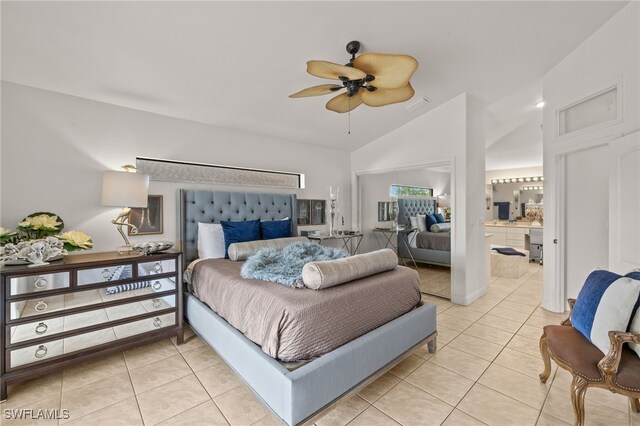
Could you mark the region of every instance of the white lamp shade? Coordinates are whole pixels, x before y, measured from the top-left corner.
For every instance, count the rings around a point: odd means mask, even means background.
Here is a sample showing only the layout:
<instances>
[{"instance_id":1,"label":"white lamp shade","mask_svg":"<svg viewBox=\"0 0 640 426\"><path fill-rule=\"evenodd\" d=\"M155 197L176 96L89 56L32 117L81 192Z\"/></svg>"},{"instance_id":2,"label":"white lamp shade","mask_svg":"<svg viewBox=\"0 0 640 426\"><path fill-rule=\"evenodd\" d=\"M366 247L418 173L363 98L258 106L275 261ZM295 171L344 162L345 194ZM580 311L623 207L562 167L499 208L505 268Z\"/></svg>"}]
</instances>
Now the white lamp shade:
<instances>
[{"instance_id":1,"label":"white lamp shade","mask_svg":"<svg viewBox=\"0 0 640 426\"><path fill-rule=\"evenodd\" d=\"M449 196L439 196L438 199L438 207L443 208L449 208L450 206L450 200Z\"/></svg>"},{"instance_id":2,"label":"white lamp shade","mask_svg":"<svg viewBox=\"0 0 640 426\"><path fill-rule=\"evenodd\" d=\"M122 171L107 171L103 173L102 206L143 208L147 207L149 178L147 175Z\"/></svg>"}]
</instances>

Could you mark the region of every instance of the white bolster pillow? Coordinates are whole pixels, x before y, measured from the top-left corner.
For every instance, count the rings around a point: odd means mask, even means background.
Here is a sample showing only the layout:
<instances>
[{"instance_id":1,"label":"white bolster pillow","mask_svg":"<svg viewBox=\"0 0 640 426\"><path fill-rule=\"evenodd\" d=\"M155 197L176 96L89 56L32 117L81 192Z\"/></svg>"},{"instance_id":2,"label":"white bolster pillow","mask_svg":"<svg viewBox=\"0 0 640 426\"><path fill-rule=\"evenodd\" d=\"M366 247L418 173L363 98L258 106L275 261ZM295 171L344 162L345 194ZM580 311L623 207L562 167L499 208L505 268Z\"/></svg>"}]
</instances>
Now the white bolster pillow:
<instances>
[{"instance_id":1,"label":"white bolster pillow","mask_svg":"<svg viewBox=\"0 0 640 426\"><path fill-rule=\"evenodd\" d=\"M302 272L303 281L306 287L316 290L324 289L351 281L394 269L398 266L398 258L395 252L390 249L383 249L372 252L334 260L311 262L304 265Z\"/></svg>"},{"instance_id":2,"label":"white bolster pillow","mask_svg":"<svg viewBox=\"0 0 640 426\"><path fill-rule=\"evenodd\" d=\"M286 238L281 238L265 240L257 240L231 244L228 248L228 254L230 259L236 261L245 260L258 251L263 248L282 248L295 242L307 242L309 241L307 237L288 237Z\"/></svg>"}]
</instances>

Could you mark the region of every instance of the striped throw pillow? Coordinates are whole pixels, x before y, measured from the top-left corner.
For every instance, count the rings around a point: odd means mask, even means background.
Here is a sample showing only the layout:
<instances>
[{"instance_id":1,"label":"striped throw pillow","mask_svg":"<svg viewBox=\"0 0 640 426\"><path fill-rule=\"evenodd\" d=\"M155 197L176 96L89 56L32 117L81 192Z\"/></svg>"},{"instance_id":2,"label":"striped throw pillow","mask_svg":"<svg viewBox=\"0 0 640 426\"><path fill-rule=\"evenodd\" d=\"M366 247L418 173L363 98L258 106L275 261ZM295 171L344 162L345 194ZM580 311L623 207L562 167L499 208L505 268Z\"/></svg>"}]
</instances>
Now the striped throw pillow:
<instances>
[{"instance_id":1,"label":"striped throw pillow","mask_svg":"<svg viewBox=\"0 0 640 426\"><path fill-rule=\"evenodd\" d=\"M571 317L571 321L574 327L605 354L609 353L610 343L608 332L613 330L624 331L628 329L633 311L640 296L640 282L629 277L624 277L606 270L595 270L587 278L576 300Z\"/></svg>"},{"instance_id":2,"label":"striped throw pillow","mask_svg":"<svg viewBox=\"0 0 640 426\"><path fill-rule=\"evenodd\" d=\"M629 331L631 332L640 334L640 298L639 298L634 308L635 312L632 314L632 318L629 327ZM636 270L625 275L626 277L631 278L635 280L640 281L640 270ZM640 344L630 343L630 348L634 350L640 358Z\"/></svg>"}]
</instances>

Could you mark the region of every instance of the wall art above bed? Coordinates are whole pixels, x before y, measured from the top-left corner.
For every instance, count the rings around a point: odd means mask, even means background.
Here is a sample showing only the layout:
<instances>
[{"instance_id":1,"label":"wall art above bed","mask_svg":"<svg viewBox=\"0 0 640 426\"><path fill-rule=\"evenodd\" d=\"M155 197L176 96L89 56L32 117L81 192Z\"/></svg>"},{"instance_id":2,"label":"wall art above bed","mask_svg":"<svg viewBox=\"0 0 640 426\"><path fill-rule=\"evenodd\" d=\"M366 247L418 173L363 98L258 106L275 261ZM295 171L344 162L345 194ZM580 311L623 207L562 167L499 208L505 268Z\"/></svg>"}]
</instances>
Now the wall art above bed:
<instances>
[{"instance_id":1,"label":"wall art above bed","mask_svg":"<svg viewBox=\"0 0 640 426\"><path fill-rule=\"evenodd\" d=\"M326 224L326 200L321 200L299 199L297 201L297 218L296 218L298 226L321 225Z\"/></svg>"}]
</instances>

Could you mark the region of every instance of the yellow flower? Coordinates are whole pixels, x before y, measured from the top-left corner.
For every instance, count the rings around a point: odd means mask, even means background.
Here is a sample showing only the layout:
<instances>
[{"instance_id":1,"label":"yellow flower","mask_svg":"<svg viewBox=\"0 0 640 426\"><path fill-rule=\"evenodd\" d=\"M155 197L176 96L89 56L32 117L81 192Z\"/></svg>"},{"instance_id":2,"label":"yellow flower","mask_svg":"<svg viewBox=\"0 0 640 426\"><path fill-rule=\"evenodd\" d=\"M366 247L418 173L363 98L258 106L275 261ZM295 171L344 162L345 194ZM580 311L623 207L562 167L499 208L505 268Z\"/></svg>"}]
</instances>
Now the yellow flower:
<instances>
[{"instance_id":1,"label":"yellow flower","mask_svg":"<svg viewBox=\"0 0 640 426\"><path fill-rule=\"evenodd\" d=\"M93 246L92 238L83 232L79 231L69 231L55 236L67 244L73 247L84 249L91 249Z\"/></svg>"},{"instance_id":2,"label":"yellow flower","mask_svg":"<svg viewBox=\"0 0 640 426\"><path fill-rule=\"evenodd\" d=\"M45 214L41 214L31 217L27 217L24 221L19 224L20 227L30 227L34 230L54 231L63 223L58 221L58 216L50 216Z\"/></svg>"}]
</instances>

